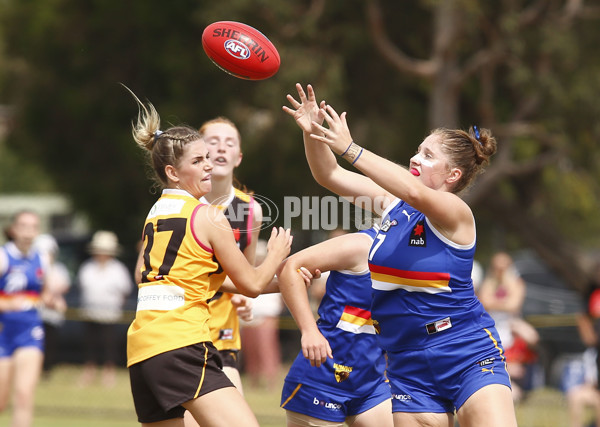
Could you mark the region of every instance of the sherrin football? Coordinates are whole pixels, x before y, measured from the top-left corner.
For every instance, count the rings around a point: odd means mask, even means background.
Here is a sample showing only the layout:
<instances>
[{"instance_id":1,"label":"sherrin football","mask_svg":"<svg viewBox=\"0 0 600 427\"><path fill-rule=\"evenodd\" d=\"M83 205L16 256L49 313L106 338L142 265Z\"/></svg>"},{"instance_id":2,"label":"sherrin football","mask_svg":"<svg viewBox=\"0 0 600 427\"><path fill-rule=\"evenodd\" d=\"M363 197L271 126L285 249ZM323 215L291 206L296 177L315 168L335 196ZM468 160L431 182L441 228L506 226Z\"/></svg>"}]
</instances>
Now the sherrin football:
<instances>
[{"instance_id":1,"label":"sherrin football","mask_svg":"<svg viewBox=\"0 0 600 427\"><path fill-rule=\"evenodd\" d=\"M220 68L226 72L238 78L250 80L261 80L269 78L277 72L280 66L280 57L278 51L268 38L259 31L249 25L232 21L219 21L211 24L204 29L202 36L202 42L203 48L208 57Z\"/></svg>"}]
</instances>

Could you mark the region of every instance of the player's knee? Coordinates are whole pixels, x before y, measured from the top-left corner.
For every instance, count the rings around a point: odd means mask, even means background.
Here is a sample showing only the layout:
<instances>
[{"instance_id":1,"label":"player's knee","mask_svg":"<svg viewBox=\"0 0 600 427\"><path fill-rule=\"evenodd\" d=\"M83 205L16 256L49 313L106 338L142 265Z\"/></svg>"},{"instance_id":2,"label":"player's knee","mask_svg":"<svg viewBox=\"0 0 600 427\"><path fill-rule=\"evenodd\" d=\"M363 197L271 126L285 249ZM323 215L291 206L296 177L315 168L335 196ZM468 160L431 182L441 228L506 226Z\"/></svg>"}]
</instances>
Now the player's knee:
<instances>
[{"instance_id":1,"label":"player's knee","mask_svg":"<svg viewBox=\"0 0 600 427\"><path fill-rule=\"evenodd\" d=\"M19 389L17 388L14 393L13 400L15 407L24 408L24 407L33 406L33 395L30 391Z\"/></svg>"}]
</instances>

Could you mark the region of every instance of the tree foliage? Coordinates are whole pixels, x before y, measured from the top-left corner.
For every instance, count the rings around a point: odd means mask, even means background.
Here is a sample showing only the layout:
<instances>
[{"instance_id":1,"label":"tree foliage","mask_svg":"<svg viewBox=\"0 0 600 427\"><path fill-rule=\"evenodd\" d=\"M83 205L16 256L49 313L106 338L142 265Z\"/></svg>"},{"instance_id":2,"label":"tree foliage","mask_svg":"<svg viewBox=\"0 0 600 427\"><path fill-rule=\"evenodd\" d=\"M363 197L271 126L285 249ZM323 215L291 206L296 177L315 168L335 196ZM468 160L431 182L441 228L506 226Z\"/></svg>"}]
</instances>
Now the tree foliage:
<instances>
[{"instance_id":1,"label":"tree foliage","mask_svg":"<svg viewBox=\"0 0 600 427\"><path fill-rule=\"evenodd\" d=\"M89 213L96 227L112 228L130 242L136 241L143 217L158 194L151 192L145 160L131 139L130 124L138 112L134 100L118 83L126 84L142 99L150 100L162 115L163 127L182 122L196 126L217 115L226 115L239 124L243 138L244 161L237 178L250 188L278 203L287 195L322 195L328 193L314 183L306 166L299 131L281 109L296 82L314 84L318 97L347 112L355 140L381 155L406 162L428 130L438 126L466 127L475 124L493 129L500 147L489 168L466 196L477 216L481 258L496 249L533 248L576 288L585 281L585 252L594 248L600 227L598 216L598 121L599 60L594 51L600 30L600 11L581 0L503 0L489 3L472 0L427 0L404 2L388 0L304 1L242 0L215 2L205 0L147 1L6 0L1 4L0 39L4 41L0 86L3 102L12 106L16 116L8 141L10 149L43 168L55 181L55 186L71 195L77 207ZM200 38L205 25L218 20L243 21L263 31L279 49L283 63L276 77L253 83L234 78L217 69L202 52Z\"/></svg>"}]
</instances>

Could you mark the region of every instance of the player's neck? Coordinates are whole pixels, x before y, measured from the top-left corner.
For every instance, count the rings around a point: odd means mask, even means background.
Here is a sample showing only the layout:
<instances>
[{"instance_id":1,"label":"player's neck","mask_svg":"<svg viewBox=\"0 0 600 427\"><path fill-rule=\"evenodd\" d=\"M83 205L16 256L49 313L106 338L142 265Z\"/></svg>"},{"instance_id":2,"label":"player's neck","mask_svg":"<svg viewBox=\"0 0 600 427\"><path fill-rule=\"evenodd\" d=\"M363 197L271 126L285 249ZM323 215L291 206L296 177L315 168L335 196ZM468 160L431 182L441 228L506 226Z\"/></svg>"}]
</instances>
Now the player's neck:
<instances>
[{"instance_id":1,"label":"player's neck","mask_svg":"<svg viewBox=\"0 0 600 427\"><path fill-rule=\"evenodd\" d=\"M211 180L211 191L203 197L211 204L214 200L226 198L230 195L233 184L233 177L223 177L221 178L213 176Z\"/></svg>"}]
</instances>

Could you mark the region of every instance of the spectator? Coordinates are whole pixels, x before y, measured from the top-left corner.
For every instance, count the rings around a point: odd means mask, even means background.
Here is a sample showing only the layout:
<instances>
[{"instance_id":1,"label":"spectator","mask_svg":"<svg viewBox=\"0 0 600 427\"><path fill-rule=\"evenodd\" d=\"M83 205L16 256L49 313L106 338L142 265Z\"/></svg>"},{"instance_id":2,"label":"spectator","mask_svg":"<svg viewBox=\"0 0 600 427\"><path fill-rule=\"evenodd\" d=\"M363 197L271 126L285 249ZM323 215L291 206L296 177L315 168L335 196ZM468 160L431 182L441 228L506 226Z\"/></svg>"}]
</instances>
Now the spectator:
<instances>
[{"instance_id":1,"label":"spectator","mask_svg":"<svg viewBox=\"0 0 600 427\"><path fill-rule=\"evenodd\" d=\"M46 289L52 301L52 305L46 304L41 305L40 310L40 314L43 321L45 334L45 353L43 369L46 374L49 374L54 365L57 363L57 359L59 343L59 330L63 326L65 319L65 313L67 309L67 304L64 297L71 285L71 279L68 270L64 264L58 261L59 246L55 238L49 234L41 234L36 239L33 246L42 253L47 254L49 262L47 273Z\"/></svg>"},{"instance_id":2,"label":"spectator","mask_svg":"<svg viewBox=\"0 0 600 427\"><path fill-rule=\"evenodd\" d=\"M242 322L241 335L243 349L242 360L245 372L249 376L250 384L254 387L266 386L267 389L272 390L278 386L278 376L281 370L281 352L279 338L279 317L283 308L283 303L280 293L260 294L253 302L252 306L253 320ZM259 240L257 244L256 255L256 265L260 265L267 253L267 241Z\"/></svg>"},{"instance_id":3,"label":"spectator","mask_svg":"<svg viewBox=\"0 0 600 427\"><path fill-rule=\"evenodd\" d=\"M96 367L99 359L103 365L102 381L105 387L112 387L115 383L115 366L117 357L119 338L117 334L117 324L121 320L125 298L131 293L133 285L132 277L128 269L116 257L120 250L117 237L112 231L96 231L89 246L89 251L92 257L84 262L78 272L77 279L81 292L81 315L85 323L85 365L80 380L80 385L87 386L94 380L96 373Z\"/></svg>"},{"instance_id":4,"label":"spectator","mask_svg":"<svg viewBox=\"0 0 600 427\"><path fill-rule=\"evenodd\" d=\"M497 329L504 347L508 370L511 377L513 398L515 402L521 401L525 392L531 389L534 365L537 361L537 356L535 348L539 340L539 335L533 326L524 320L521 312L526 293L526 287L525 283L514 266L511 256L504 252L498 252L492 257L489 269L478 290L478 296L484 307L495 321Z\"/></svg>"}]
</instances>

